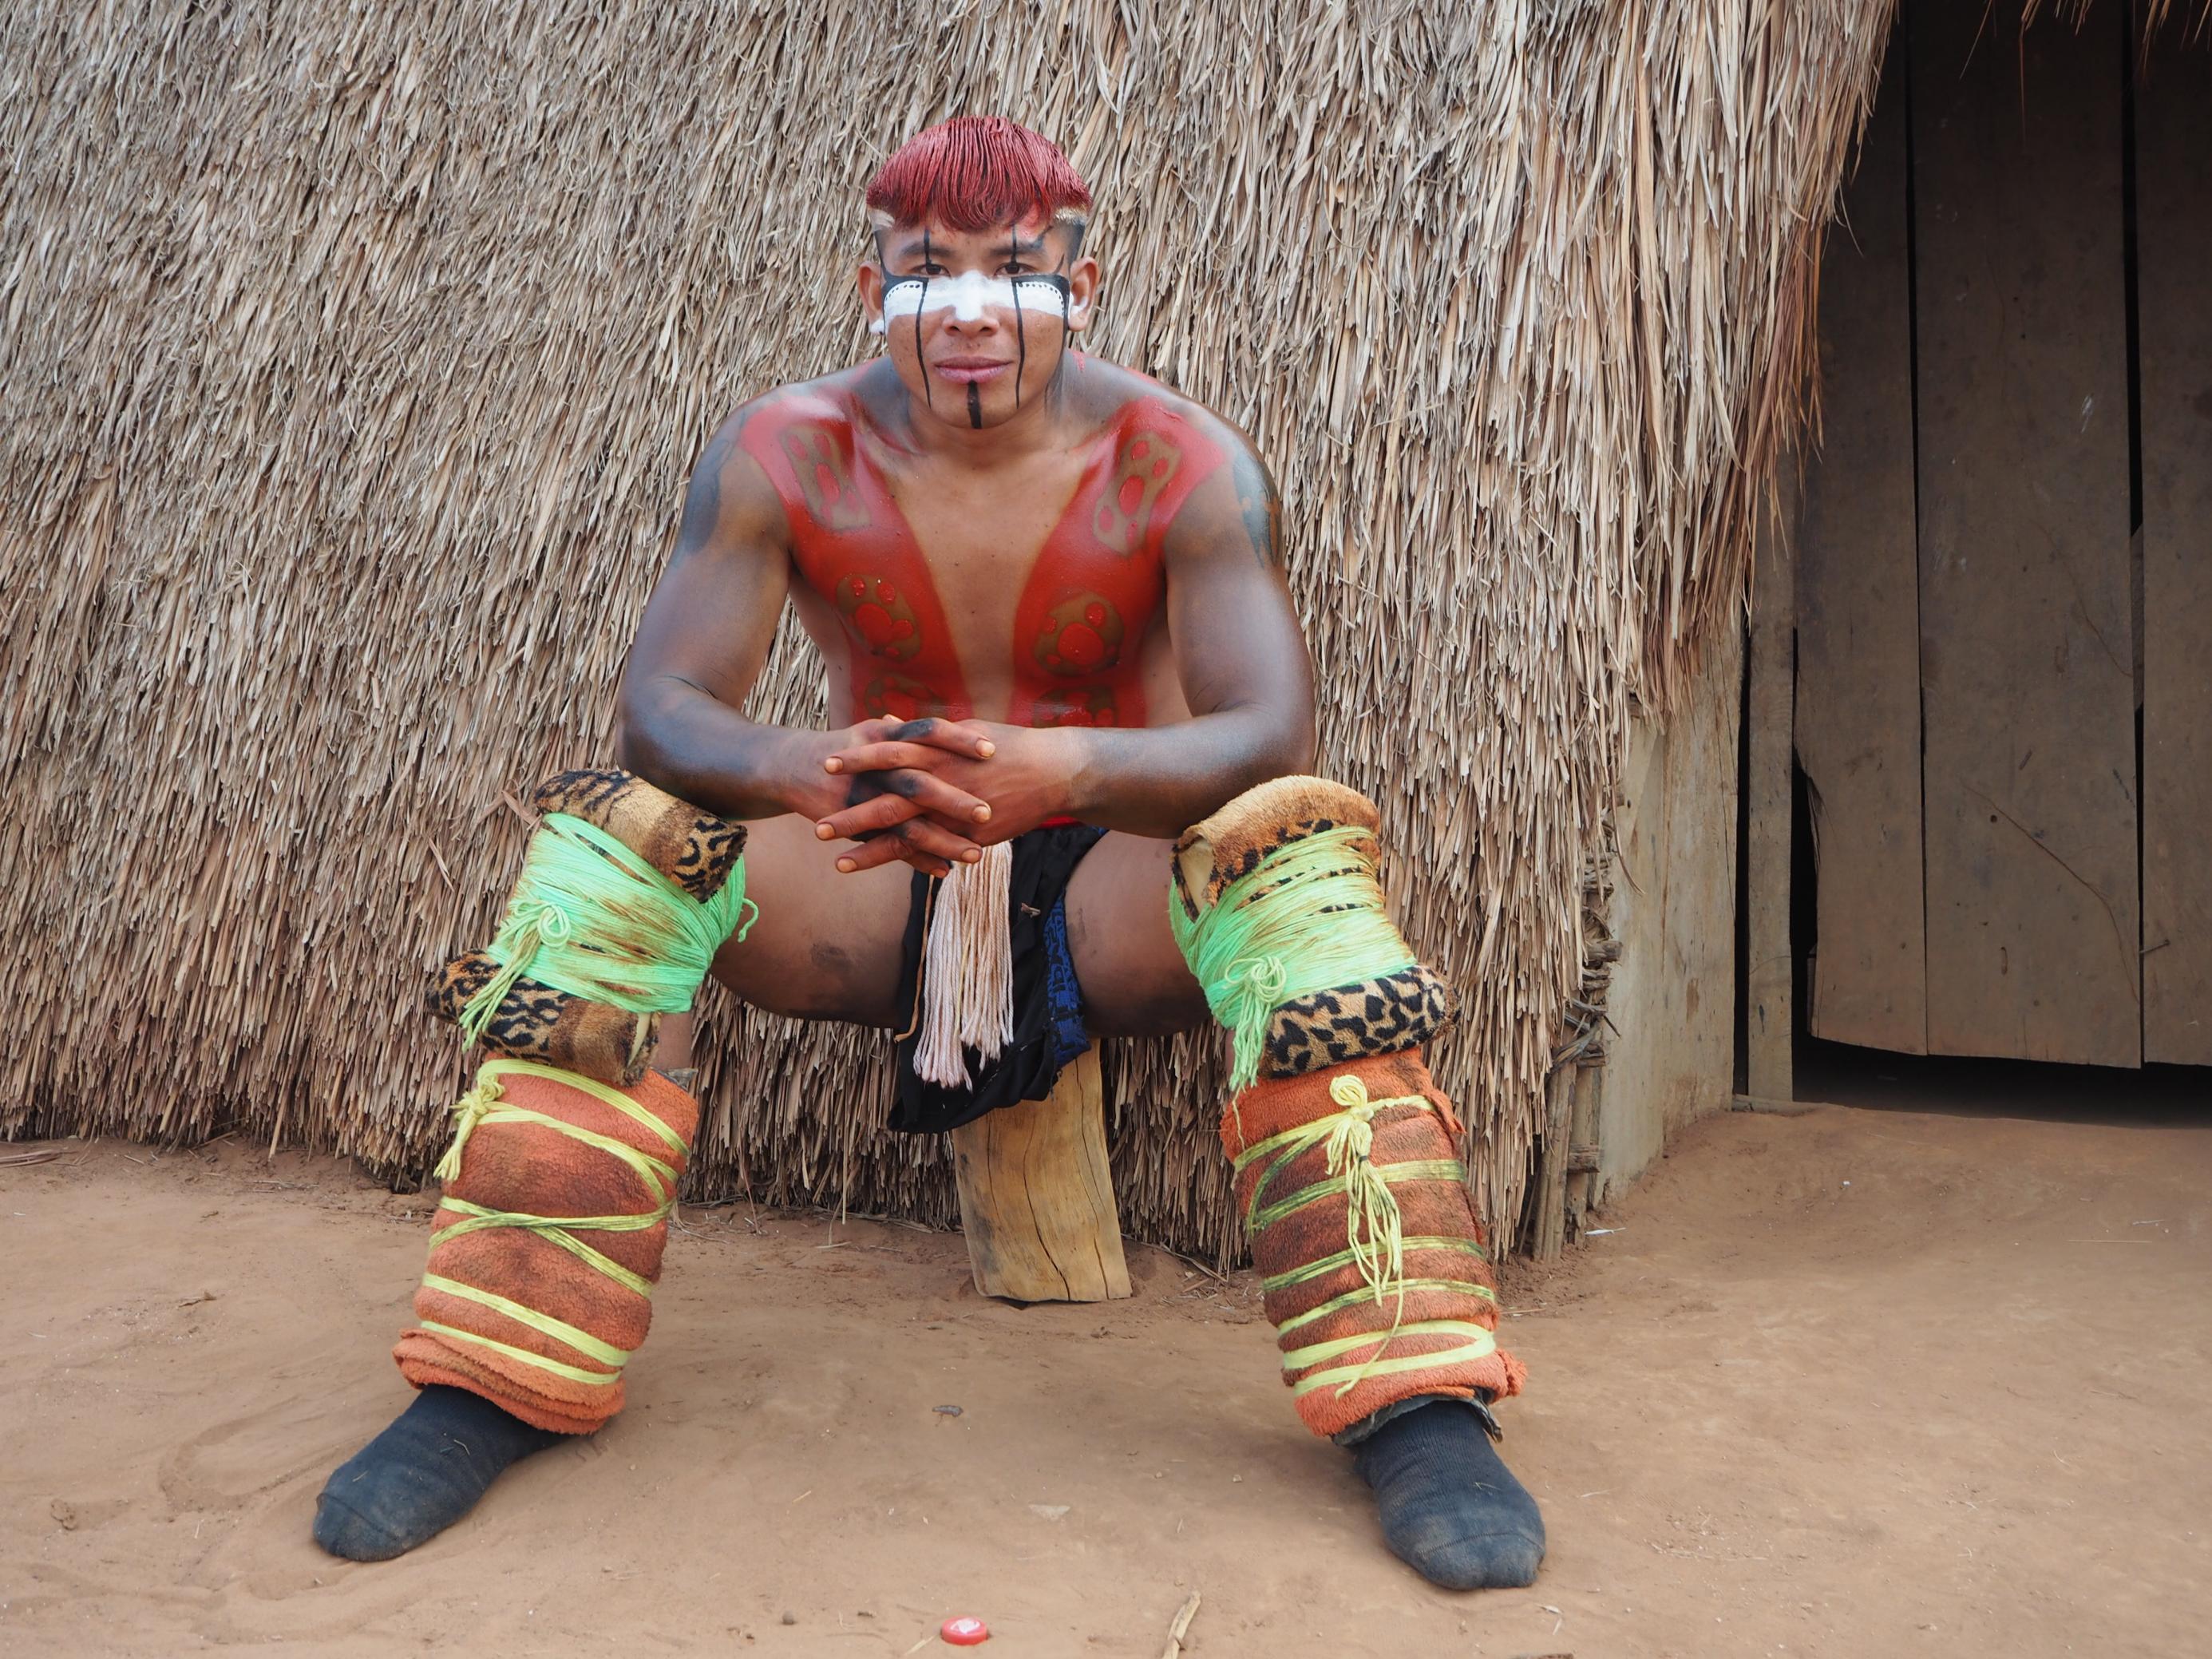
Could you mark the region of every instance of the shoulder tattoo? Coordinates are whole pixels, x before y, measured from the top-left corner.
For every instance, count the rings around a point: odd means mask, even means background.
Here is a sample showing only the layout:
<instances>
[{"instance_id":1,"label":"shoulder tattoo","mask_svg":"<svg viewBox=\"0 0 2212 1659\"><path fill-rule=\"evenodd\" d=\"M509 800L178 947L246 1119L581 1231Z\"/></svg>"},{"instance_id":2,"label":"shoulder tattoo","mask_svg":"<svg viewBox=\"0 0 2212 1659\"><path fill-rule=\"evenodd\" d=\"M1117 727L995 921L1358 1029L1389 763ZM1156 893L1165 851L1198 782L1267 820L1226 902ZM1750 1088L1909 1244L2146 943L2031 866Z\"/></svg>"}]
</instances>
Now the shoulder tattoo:
<instances>
[{"instance_id":1,"label":"shoulder tattoo","mask_svg":"<svg viewBox=\"0 0 2212 1659\"><path fill-rule=\"evenodd\" d=\"M684 506L675 550L675 557L680 561L710 541L721 515L725 475L742 433L753 411L750 407L742 410L714 434L696 464Z\"/></svg>"}]
</instances>

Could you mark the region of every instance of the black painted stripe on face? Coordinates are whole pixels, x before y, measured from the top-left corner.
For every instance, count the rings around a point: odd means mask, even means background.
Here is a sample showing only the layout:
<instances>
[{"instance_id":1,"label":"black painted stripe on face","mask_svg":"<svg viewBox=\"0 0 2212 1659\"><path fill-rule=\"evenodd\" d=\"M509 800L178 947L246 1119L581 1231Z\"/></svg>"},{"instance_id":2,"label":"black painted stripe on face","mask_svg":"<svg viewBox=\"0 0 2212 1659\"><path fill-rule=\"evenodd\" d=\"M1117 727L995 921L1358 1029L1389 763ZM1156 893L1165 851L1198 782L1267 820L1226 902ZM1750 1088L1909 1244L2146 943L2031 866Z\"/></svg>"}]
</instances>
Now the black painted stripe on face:
<instances>
[{"instance_id":1,"label":"black painted stripe on face","mask_svg":"<svg viewBox=\"0 0 2212 1659\"><path fill-rule=\"evenodd\" d=\"M1025 328L1021 304L1022 274L1017 269L1012 283L1017 332L1018 354L1015 407L1018 412L1022 406L1023 382L1026 361ZM1019 251L1017 234L1011 228L1006 258L1010 267L1018 265Z\"/></svg>"},{"instance_id":2,"label":"black painted stripe on face","mask_svg":"<svg viewBox=\"0 0 2212 1659\"><path fill-rule=\"evenodd\" d=\"M968 383L967 391L968 414L972 428L980 429L983 423L981 405L979 384L972 380Z\"/></svg>"},{"instance_id":3,"label":"black painted stripe on face","mask_svg":"<svg viewBox=\"0 0 2212 1659\"><path fill-rule=\"evenodd\" d=\"M1072 322L1072 284L1065 275L1055 271L1039 279L1051 283L1057 291L1060 300L1063 326L1052 379L1056 383L1064 368L1066 353L1073 331Z\"/></svg>"},{"instance_id":4,"label":"black painted stripe on face","mask_svg":"<svg viewBox=\"0 0 2212 1659\"><path fill-rule=\"evenodd\" d=\"M926 308L928 276L925 274L922 278L921 295L915 314L915 348L918 367L924 379L926 404L933 410L933 388L923 349L923 315ZM928 230L925 228L923 241L923 254L926 264L935 264Z\"/></svg>"}]
</instances>

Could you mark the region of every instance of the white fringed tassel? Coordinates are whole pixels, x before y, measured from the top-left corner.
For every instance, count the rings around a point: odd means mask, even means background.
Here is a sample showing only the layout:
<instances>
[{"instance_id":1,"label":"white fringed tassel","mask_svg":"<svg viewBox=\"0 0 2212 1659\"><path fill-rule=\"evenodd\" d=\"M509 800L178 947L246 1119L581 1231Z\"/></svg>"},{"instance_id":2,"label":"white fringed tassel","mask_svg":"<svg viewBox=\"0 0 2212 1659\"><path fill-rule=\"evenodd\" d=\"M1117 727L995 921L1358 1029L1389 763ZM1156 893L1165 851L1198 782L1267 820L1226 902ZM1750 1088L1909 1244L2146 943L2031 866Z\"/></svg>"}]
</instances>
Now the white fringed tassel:
<instances>
[{"instance_id":1,"label":"white fringed tassel","mask_svg":"<svg viewBox=\"0 0 2212 1659\"><path fill-rule=\"evenodd\" d=\"M985 1064L996 1060L1012 1036L1012 975L1009 926L1012 846L1002 843L985 848L979 863L957 865L939 883L924 951L922 970L924 1012L915 1055L915 1073L926 1081L949 1087L967 1087L970 1080L964 1049L972 1048Z\"/></svg>"}]
</instances>

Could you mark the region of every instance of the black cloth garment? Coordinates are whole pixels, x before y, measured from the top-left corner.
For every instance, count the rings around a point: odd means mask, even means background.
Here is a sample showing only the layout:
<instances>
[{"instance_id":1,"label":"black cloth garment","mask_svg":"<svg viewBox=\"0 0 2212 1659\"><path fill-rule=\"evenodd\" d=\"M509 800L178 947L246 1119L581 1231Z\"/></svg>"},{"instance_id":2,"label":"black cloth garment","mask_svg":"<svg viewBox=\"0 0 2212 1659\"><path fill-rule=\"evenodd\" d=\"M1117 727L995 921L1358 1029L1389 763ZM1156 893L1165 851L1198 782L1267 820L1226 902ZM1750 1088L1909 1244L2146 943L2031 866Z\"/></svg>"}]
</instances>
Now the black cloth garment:
<instances>
[{"instance_id":1,"label":"black cloth garment","mask_svg":"<svg viewBox=\"0 0 2212 1659\"><path fill-rule=\"evenodd\" d=\"M971 1048L966 1055L972 1084L965 1089L930 1083L917 1076L913 1066L924 1013L921 992L921 966L933 878L915 873L902 951L898 1005L908 1012L908 1033L896 1044L896 1087L890 1127L911 1133L942 1133L969 1123L997 1108L1048 1095L1065 1063L1088 1045L1081 1036L1079 994L1066 951L1062 900L1075 868L1105 832L1093 825L1071 824L1039 828L1012 842L1009 928L1013 981L1013 1037L995 1062L984 1067Z\"/></svg>"}]
</instances>

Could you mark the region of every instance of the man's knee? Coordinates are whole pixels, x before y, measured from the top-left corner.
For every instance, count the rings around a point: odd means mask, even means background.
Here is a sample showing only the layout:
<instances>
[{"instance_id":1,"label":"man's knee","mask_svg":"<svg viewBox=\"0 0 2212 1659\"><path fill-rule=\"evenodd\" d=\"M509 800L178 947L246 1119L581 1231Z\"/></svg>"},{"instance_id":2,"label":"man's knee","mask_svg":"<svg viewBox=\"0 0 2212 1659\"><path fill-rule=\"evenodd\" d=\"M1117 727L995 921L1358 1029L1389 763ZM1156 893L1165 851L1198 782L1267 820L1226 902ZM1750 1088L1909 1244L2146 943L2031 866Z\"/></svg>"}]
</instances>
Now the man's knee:
<instances>
[{"instance_id":1,"label":"man's knee","mask_svg":"<svg viewBox=\"0 0 2212 1659\"><path fill-rule=\"evenodd\" d=\"M1096 1036L1157 1036L1195 1029L1208 1018L1206 1000L1188 972L1167 926L1165 901L1171 842L1109 834L1085 858L1066 894L1066 938L1081 988L1085 1025Z\"/></svg>"}]
</instances>

